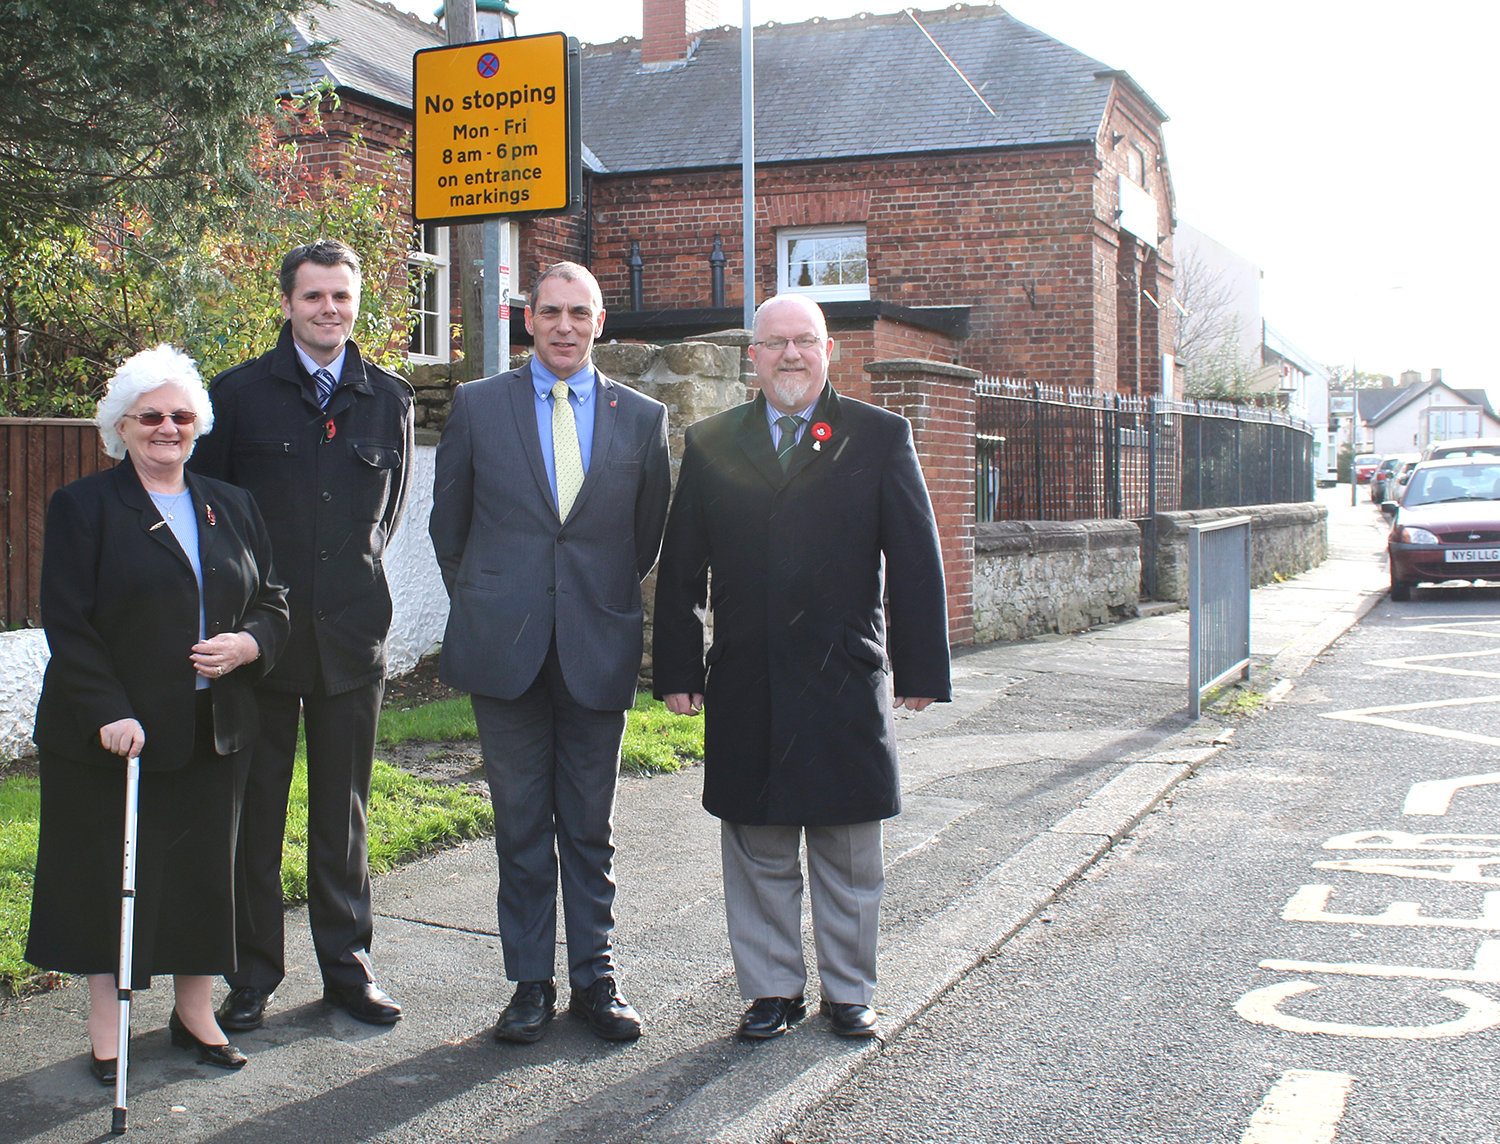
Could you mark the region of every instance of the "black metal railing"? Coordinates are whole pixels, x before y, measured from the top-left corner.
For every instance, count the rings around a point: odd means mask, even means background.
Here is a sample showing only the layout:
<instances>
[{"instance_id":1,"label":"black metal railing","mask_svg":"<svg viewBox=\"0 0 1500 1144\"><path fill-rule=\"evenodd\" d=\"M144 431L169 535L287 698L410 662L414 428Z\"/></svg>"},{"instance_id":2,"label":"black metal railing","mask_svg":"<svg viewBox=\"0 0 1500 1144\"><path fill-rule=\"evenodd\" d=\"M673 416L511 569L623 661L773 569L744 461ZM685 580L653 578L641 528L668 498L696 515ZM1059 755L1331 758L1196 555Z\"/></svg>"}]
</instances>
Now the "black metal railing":
<instances>
[{"instance_id":1,"label":"black metal railing","mask_svg":"<svg viewBox=\"0 0 1500 1144\"><path fill-rule=\"evenodd\" d=\"M1053 387L1017 379L981 378L976 383L976 521L1021 520L1145 519L1164 511L1303 501L1315 498L1311 425L1277 410L1206 401L1181 402Z\"/></svg>"}]
</instances>

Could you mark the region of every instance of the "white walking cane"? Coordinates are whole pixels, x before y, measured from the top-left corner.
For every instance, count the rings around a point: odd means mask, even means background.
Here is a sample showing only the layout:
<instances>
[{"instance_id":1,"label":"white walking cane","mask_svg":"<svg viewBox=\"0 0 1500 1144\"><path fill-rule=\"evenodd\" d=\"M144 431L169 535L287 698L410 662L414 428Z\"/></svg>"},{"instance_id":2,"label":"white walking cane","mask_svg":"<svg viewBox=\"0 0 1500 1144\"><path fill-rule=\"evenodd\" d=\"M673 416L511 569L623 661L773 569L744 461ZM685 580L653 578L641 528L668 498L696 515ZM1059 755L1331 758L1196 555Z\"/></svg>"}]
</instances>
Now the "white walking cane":
<instances>
[{"instance_id":1,"label":"white walking cane","mask_svg":"<svg viewBox=\"0 0 1500 1144\"><path fill-rule=\"evenodd\" d=\"M113 1134L123 1134L127 1128L127 1081L132 972L140 765L138 754L127 757L126 777L123 870L119 967L117 978L119 1006L115 1100L111 1130Z\"/></svg>"}]
</instances>

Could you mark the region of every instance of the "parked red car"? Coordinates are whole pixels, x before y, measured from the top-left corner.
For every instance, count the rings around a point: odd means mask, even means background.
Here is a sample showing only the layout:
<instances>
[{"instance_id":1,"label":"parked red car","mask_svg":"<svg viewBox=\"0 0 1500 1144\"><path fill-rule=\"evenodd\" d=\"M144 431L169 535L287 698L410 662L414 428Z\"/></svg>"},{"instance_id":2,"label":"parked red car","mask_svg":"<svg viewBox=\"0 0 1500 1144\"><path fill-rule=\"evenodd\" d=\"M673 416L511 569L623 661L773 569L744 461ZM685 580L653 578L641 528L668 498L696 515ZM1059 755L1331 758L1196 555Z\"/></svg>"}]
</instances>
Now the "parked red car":
<instances>
[{"instance_id":1,"label":"parked red car","mask_svg":"<svg viewBox=\"0 0 1500 1144\"><path fill-rule=\"evenodd\" d=\"M1368 483L1379 465L1381 457L1375 454L1360 454L1353 458L1352 465L1356 482L1360 484Z\"/></svg>"},{"instance_id":2,"label":"parked red car","mask_svg":"<svg viewBox=\"0 0 1500 1144\"><path fill-rule=\"evenodd\" d=\"M1428 461L1415 466L1398 503L1389 501L1381 507L1393 520L1388 546L1391 583L1390 599L1399 602L1409 600L1412 588L1419 583L1489 580L1500 581L1500 457Z\"/></svg>"}]
</instances>

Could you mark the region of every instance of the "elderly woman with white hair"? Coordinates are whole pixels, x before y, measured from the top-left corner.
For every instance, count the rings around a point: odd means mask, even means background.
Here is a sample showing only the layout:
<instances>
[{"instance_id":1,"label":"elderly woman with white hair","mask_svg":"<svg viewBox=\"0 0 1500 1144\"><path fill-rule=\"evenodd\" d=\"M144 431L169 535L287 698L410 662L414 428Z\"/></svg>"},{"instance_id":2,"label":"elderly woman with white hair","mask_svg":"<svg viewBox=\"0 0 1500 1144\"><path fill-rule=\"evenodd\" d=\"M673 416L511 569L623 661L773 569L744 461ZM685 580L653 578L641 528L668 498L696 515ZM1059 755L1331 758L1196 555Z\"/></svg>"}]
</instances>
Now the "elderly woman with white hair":
<instances>
[{"instance_id":1,"label":"elderly woman with white hair","mask_svg":"<svg viewBox=\"0 0 1500 1144\"><path fill-rule=\"evenodd\" d=\"M50 500L45 532L40 610L51 654L35 719L41 791L40 833L27 959L45 968L89 976L91 1069L100 1082L113 1085L118 1027L117 984L126 758L138 754L141 768L132 989L148 988L152 974L174 974L171 1042L196 1052L199 1062L232 1069L246 1063L218 1026L211 1003L212 979L235 966L234 864L239 808L258 722L253 682L274 660L289 632L284 588L273 573L267 529L249 493L183 469L197 436L211 430L213 413L202 379L189 356L165 345L133 355L112 377L96 419L107 452L121 463L62 487Z\"/></svg>"}]
</instances>

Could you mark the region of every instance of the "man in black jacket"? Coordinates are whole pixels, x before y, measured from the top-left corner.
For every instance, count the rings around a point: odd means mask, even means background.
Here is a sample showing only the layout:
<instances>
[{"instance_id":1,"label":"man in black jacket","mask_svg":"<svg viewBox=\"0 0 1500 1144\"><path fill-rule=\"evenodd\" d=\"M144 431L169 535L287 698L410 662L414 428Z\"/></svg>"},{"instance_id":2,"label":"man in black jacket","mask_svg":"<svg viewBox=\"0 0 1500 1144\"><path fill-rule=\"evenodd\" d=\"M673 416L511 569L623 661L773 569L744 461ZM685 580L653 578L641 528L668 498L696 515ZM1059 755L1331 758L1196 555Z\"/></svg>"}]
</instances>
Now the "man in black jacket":
<instances>
[{"instance_id":1,"label":"man in black jacket","mask_svg":"<svg viewBox=\"0 0 1500 1144\"><path fill-rule=\"evenodd\" d=\"M689 427L661 557L654 620L655 692L675 714L706 714L703 806L720 819L726 917L740 991L751 1004L739 1024L742 1037L774 1038L805 1015L799 847L805 835L823 1011L836 1034L859 1037L875 1034L876 943L883 878L880 823L901 809L892 708L919 710L950 697L945 587L936 524L908 422L896 414L837 394L827 380L832 345L822 310L804 295L777 295L756 312L752 350L761 396ZM703 616L712 607L713 644L703 653Z\"/></svg>"},{"instance_id":2,"label":"man in black jacket","mask_svg":"<svg viewBox=\"0 0 1500 1144\"><path fill-rule=\"evenodd\" d=\"M238 922L238 965L218 1019L230 1031L256 1028L285 972L281 851L300 711L305 723L308 782L309 917L327 1000L368 1024L391 1024L401 1017L401 1007L376 984L369 953L373 927L367 844L367 812L375 734L385 678L385 643L392 607L381 559L400 517L414 457L412 390L399 376L364 360L350 336L359 308L361 278L358 255L341 241L324 239L291 250L279 272L284 325L274 350L216 377L211 385L216 427L202 440L189 467L250 490L264 513L278 570L287 585L292 630L286 648L259 688L262 729L255 752L241 823L239 860L245 885Z\"/></svg>"}]
</instances>

